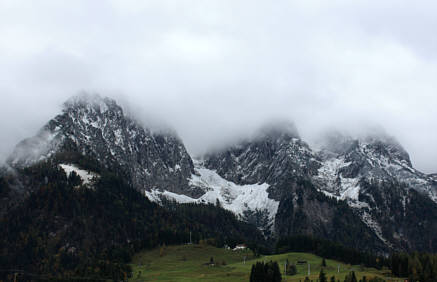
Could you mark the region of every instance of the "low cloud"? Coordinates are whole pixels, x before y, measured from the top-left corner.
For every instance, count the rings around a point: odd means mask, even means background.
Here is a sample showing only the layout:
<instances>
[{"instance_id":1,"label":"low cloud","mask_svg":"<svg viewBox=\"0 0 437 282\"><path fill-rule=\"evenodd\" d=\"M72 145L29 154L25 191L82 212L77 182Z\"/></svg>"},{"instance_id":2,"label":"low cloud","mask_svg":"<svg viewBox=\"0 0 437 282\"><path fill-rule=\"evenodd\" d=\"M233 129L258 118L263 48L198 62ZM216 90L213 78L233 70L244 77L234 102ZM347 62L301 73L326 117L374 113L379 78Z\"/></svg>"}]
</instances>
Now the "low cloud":
<instances>
[{"instance_id":1,"label":"low cloud","mask_svg":"<svg viewBox=\"0 0 437 282\"><path fill-rule=\"evenodd\" d=\"M437 56L437 40L434 35L437 26L436 5L427 1L406 2L332 1L278 1L274 3L263 1L75 1L67 4L56 1L41 1L31 8L25 1L5 0L0 5L0 92L2 96L0 154L6 156L19 140L35 134L44 123L60 111L62 103L71 96L83 90L113 97L127 105L146 121L152 118L171 125L177 130L191 152L196 154L250 132L271 119L293 119L304 139L310 140L319 132L330 126L353 128L368 124L379 124L398 139L410 153L415 166L427 172L437 172L437 110Z\"/></svg>"}]
</instances>

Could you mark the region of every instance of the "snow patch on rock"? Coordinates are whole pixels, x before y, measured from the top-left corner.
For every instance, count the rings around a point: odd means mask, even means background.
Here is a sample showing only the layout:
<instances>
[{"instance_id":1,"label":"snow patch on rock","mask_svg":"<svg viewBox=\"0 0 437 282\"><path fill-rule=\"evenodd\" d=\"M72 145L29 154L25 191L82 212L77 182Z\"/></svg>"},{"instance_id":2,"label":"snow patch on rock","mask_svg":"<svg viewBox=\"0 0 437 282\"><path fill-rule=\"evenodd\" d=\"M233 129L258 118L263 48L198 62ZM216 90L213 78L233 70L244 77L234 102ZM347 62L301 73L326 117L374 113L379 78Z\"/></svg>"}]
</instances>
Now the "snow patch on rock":
<instances>
[{"instance_id":1,"label":"snow patch on rock","mask_svg":"<svg viewBox=\"0 0 437 282\"><path fill-rule=\"evenodd\" d=\"M203 167L200 162L195 162L195 172L189 180L190 186L201 188L205 193L197 199L167 191L161 191L157 189L153 189L150 191L145 191L145 195L152 201L159 202L161 197L174 200L179 203L211 203L215 204L218 200L223 208L231 211L242 219L245 211L259 211L267 213L270 223L273 223L279 206L279 202L269 198L267 190L269 185L265 183L260 184L238 185L230 181L224 179L214 171Z\"/></svg>"},{"instance_id":2,"label":"snow patch on rock","mask_svg":"<svg viewBox=\"0 0 437 282\"><path fill-rule=\"evenodd\" d=\"M369 228L373 230L377 237L388 246L391 247L393 247L393 245L383 237L382 232L381 226L374 220L370 214L365 211L363 211L360 216L362 220Z\"/></svg>"},{"instance_id":3,"label":"snow patch on rock","mask_svg":"<svg viewBox=\"0 0 437 282\"><path fill-rule=\"evenodd\" d=\"M73 171L82 179L84 185L87 185L91 183L93 179L94 178L98 177L98 175L94 173L81 169L76 166L72 164L60 164L59 166L64 170L68 177Z\"/></svg>"},{"instance_id":4,"label":"snow patch on rock","mask_svg":"<svg viewBox=\"0 0 437 282\"><path fill-rule=\"evenodd\" d=\"M332 158L322 162L322 166L318 170L318 174L315 178L324 188L322 191L324 194L329 196L334 197L340 200L350 200L357 201L358 199L360 189L359 182L359 178L347 178L342 176L340 172L341 169L350 165L352 163L346 161L342 158Z\"/></svg>"}]
</instances>

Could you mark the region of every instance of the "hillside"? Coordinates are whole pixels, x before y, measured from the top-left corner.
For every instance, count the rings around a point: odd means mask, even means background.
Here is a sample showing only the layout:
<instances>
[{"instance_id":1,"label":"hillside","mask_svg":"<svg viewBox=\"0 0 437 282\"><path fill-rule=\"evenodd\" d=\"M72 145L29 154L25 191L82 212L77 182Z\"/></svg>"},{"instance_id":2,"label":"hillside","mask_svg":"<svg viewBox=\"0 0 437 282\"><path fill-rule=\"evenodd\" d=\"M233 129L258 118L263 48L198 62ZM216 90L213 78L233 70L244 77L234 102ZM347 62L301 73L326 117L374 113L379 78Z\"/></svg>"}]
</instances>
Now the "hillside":
<instances>
[{"instance_id":1,"label":"hillside","mask_svg":"<svg viewBox=\"0 0 437 282\"><path fill-rule=\"evenodd\" d=\"M59 278L89 277L118 279L131 271L126 265L134 253L140 250L154 247L160 244L177 244L188 242L191 231L194 243L203 238L214 238L218 242L231 244L246 241L264 242L263 238L256 228L237 220L233 214L213 205L197 205L179 206L177 211L168 210L150 201L115 174L101 168L92 172L96 176L92 183L84 183L77 174L72 173L68 175L64 172L63 165L59 164L61 156L57 157L52 160L36 164L21 171L0 177L3 190L10 190L19 182L23 185L33 185L28 195L15 205L11 206L7 214L0 218L0 263L4 269L18 269L24 273L43 274ZM77 171L89 172L90 165L86 168L77 164ZM211 222L219 224L221 229L214 228Z\"/></svg>"},{"instance_id":2,"label":"hillside","mask_svg":"<svg viewBox=\"0 0 437 282\"><path fill-rule=\"evenodd\" d=\"M322 258L309 253L288 253L277 255L254 257L252 252L248 250L242 251L227 250L223 248L217 248L207 245L179 245L177 246L167 246L148 251L141 252L135 255L132 262L133 275L130 281L249 281L249 277L252 265L257 261L276 261L282 266L281 273L283 272L283 265L287 258L290 262L305 261L311 264L311 272L310 279L317 280L321 267ZM357 278L360 279L364 276L368 278L377 277L382 277L388 281L403 281L403 279L397 279L386 277L385 273L391 271L385 270L381 271L371 268L365 268L358 265L352 266L333 260L326 260L327 266L325 269L328 279L333 275L342 281L347 274L353 270L357 274ZM308 268L306 263L297 265L298 274L291 276L283 276L283 281L303 281L307 275ZM216 265L212 266L207 265L210 261L212 257ZM246 263L243 262L246 255ZM337 272L339 266L340 272Z\"/></svg>"}]
</instances>

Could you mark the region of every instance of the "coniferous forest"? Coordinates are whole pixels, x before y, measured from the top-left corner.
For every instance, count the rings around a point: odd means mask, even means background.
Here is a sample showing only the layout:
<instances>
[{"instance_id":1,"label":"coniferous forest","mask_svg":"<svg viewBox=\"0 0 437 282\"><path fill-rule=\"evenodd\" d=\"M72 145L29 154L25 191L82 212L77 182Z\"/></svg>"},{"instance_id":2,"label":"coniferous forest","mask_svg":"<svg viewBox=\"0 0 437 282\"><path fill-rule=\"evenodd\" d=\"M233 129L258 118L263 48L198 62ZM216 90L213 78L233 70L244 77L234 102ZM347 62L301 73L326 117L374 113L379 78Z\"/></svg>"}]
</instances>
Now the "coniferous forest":
<instances>
[{"instance_id":1,"label":"coniferous forest","mask_svg":"<svg viewBox=\"0 0 437 282\"><path fill-rule=\"evenodd\" d=\"M263 244L263 237L255 227L238 221L233 214L213 205L182 205L175 210L163 208L149 200L127 184L116 174L101 170L100 176L93 189L77 186L80 181L73 173L69 177L51 160L22 170L24 177L20 180L10 175L1 177L1 193L7 194L14 182L26 179L26 183L33 186L33 191L24 201L13 207L1 219L0 257L2 268L1 276L4 280L13 270L18 270L25 277L68 278L82 277L88 279L107 278L118 280L129 276L130 270L126 263L130 261L132 254L142 249L152 248L162 244L183 244L189 241L191 231L193 243L203 239L211 239L217 244L233 245L243 242L253 242L253 245ZM222 228L208 223L213 222Z\"/></svg>"}]
</instances>

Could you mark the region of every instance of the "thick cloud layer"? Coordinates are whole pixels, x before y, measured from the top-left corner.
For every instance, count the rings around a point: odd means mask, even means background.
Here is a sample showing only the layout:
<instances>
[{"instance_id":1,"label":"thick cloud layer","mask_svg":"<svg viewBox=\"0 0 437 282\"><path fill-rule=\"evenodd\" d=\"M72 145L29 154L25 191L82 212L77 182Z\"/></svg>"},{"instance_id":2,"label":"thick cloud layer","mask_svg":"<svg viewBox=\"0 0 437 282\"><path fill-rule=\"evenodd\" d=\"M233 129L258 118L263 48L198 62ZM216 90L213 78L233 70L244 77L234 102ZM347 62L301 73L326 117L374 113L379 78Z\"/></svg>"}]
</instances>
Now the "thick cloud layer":
<instances>
[{"instance_id":1,"label":"thick cloud layer","mask_svg":"<svg viewBox=\"0 0 437 282\"><path fill-rule=\"evenodd\" d=\"M63 101L82 90L115 97L144 119L160 119L176 128L192 153L200 153L208 148L250 131L269 119L284 118L294 120L303 137L309 139L317 132L329 126L356 128L368 124L380 124L406 147L417 167L427 172L437 172L437 39L435 35L437 4L430 1L282 1L183 1L177 0L141 1L127 0L99 1L38 1L2 0L0 4L0 72L1 118L0 153L4 157L20 139L31 135L59 110Z\"/></svg>"}]
</instances>

